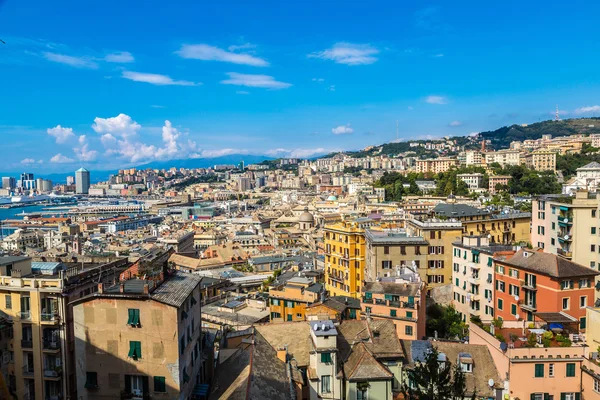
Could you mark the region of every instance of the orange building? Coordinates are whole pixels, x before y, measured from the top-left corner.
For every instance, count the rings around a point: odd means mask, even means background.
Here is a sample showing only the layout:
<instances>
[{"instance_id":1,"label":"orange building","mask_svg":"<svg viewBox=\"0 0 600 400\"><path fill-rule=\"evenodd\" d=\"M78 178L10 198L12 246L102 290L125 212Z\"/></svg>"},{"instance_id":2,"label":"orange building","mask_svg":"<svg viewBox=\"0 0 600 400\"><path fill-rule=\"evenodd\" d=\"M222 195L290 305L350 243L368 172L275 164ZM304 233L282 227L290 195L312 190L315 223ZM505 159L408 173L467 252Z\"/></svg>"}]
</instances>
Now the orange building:
<instances>
[{"instance_id":1,"label":"orange building","mask_svg":"<svg viewBox=\"0 0 600 400\"><path fill-rule=\"evenodd\" d=\"M328 298L322 302L315 303L307 306L305 312L306 320L310 321L319 320L329 320L340 323L344 320L348 320L361 319L361 304L359 299L343 296L337 296Z\"/></svg>"},{"instance_id":2,"label":"orange building","mask_svg":"<svg viewBox=\"0 0 600 400\"><path fill-rule=\"evenodd\" d=\"M294 277L284 284L274 287L269 290L270 303L270 312L271 322L298 321L302 321L306 320L305 312L307 305L318 302L324 293L323 285L304 277Z\"/></svg>"},{"instance_id":3,"label":"orange building","mask_svg":"<svg viewBox=\"0 0 600 400\"><path fill-rule=\"evenodd\" d=\"M398 338L404 340L417 340L425 335L426 309L425 294L426 296L426 285L419 281L415 283L397 283L391 278L382 278L382 281L372 282L366 282L363 286L363 296L361 302L362 313L374 319L387 319L392 321L395 326Z\"/></svg>"},{"instance_id":4,"label":"orange building","mask_svg":"<svg viewBox=\"0 0 600 400\"><path fill-rule=\"evenodd\" d=\"M521 249L513 257L507 260L496 260L496 268L494 276L495 286L496 317L505 321L516 321L524 319L528 321L548 321L549 313L560 313L569 317L573 322L578 323L580 331L586 329L586 307L593 305L595 293L594 284L595 278L599 273L589 268L554 255L537 251Z\"/></svg>"}]
</instances>

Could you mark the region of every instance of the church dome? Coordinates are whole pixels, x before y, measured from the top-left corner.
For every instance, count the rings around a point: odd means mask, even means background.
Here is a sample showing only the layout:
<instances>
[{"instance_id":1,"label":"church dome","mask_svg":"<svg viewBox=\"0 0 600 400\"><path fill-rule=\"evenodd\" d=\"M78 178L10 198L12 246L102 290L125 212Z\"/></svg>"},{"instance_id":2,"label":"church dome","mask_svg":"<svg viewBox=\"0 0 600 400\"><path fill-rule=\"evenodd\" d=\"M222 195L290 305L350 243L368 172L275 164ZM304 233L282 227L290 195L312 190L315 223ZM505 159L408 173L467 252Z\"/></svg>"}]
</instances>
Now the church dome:
<instances>
[{"instance_id":1,"label":"church dome","mask_svg":"<svg viewBox=\"0 0 600 400\"><path fill-rule=\"evenodd\" d=\"M306 207L305 206L304 211L299 217L299 222L310 223L314 223L314 216L309 212L308 211L308 207Z\"/></svg>"}]
</instances>

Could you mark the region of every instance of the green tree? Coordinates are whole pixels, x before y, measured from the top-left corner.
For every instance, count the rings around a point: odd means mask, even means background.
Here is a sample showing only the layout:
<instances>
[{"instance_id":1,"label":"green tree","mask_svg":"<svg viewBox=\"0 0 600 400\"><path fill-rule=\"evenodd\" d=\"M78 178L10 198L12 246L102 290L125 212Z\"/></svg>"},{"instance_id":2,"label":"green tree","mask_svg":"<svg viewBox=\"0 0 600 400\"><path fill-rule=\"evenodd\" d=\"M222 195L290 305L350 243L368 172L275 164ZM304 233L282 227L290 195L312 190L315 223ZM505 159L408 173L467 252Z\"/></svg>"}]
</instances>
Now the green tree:
<instances>
[{"instance_id":1,"label":"green tree","mask_svg":"<svg viewBox=\"0 0 600 400\"><path fill-rule=\"evenodd\" d=\"M439 357L440 353L435 346L427 354L424 362L416 362L415 367L411 369L406 369L407 381L402 386L401 390L406 400L463 400L468 396L467 391L465 375L457 365L453 365L448 359L440 363ZM476 395L475 390L470 398L475 399Z\"/></svg>"},{"instance_id":2,"label":"green tree","mask_svg":"<svg viewBox=\"0 0 600 400\"><path fill-rule=\"evenodd\" d=\"M444 306L439 304L433 304L426 309L427 316L426 325L427 336L434 337L436 333L439 338L452 339L457 337L461 338L464 336L467 329L467 325L462 320L461 316L452 305L448 306Z\"/></svg>"}]
</instances>

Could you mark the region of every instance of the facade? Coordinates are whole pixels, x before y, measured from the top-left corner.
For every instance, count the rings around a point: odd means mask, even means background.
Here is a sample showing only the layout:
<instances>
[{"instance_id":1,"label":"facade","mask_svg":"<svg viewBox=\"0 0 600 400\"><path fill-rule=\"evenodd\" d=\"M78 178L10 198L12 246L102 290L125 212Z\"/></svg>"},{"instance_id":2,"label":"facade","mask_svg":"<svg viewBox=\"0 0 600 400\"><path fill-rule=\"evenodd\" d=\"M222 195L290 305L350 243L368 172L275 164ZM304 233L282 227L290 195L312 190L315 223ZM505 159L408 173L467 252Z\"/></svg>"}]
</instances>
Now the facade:
<instances>
[{"instance_id":1,"label":"facade","mask_svg":"<svg viewBox=\"0 0 600 400\"><path fill-rule=\"evenodd\" d=\"M336 224L324 226L325 264L325 287L328 293L332 296L340 296L358 297L360 293L361 282L364 278L365 247L364 230L358 222L343 222Z\"/></svg>"},{"instance_id":2,"label":"facade","mask_svg":"<svg viewBox=\"0 0 600 400\"><path fill-rule=\"evenodd\" d=\"M428 242L427 261L427 267L424 281L429 289L445 285L451 283L452 273L452 243L462 238L462 222L440 221L423 221L415 219L411 219L407 221L407 231L409 235L422 237Z\"/></svg>"},{"instance_id":3,"label":"facade","mask_svg":"<svg viewBox=\"0 0 600 400\"><path fill-rule=\"evenodd\" d=\"M303 277L294 277L284 284L269 288L269 301L271 322L296 321L302 321L306 320L305 311L306 307L322 299L324 292L323 286L319 283L315 283L310 279Z\"/></svg>"},{"instance_id":4,"label":"facade","mask_svg":"<svg viewBox=\"0 0 600 400\"><path fill-rule=\"evenodd\" d=\"M463 220L463 230L466 235L487 235L491 244L504 244L504 245L521 243L525 244L531 242L531 213L517 213L497 214L493 214L474 220Z\"/></svg>"},{"instance_id":5,"label":"facade","mask_svg":"<svg viewBox=\"0 0 600 400\"><path fill-rule=\"evenodd\" d=\"M5 189L12 190L16 188L16 181L14 177L2 177L2 188Z\"/></svg>"},{"instance_id":6,"label":"facade","mask_svg":"<svg viewBox=\"0 0 600 400\"><path fill-rule=\"evenodd\" d=\"M556 172L556 161L557 153L554 151L541 149L535 151L531 153L532 161L532 167L537 171L549 171Z\"/></svg>"},{"instance_id":7,"label":"facade","mask_svg":"<svg viewBox=\"0 0 600 400\"><path fill-rule=\"evenodd\" d=\"M483 174L481 173L467 173L463 174L458 174L456 178L466 183L470 191L471 190L475 190L480 188L482 184L483 180Z\"/></svg>"},{"instance_id":8,"label":"facade","mask_svg":"<svg viewBox=\"0 0 600 400\"><path fill-rule=\"evenodd\" d=\"M452 168L459 165L459 160L455 158L443 157L438 158L421 160L416 160L415 165L415 169L417 173L428 173L435 174L443 172L446 172Z\"/></svg>"},{"instance_id":9,"label":"facade","mask_svg":"<svg viewBox=\"0 0 600 400\"><path fill-rule=\"evenodd\" d=\"M75 328L75 351L78 356L76 367L77 391L79 399L93 399L120 398L124 395L130 398L147 398L151 394L168 398L189 398L203 367L201 354L200 293L200 277L192 274L175 273L162 282L137 279L131 279L111 287L100 286L97 293L77 300L73 304L73 321Z\"/></svg>"},{"instance_id":10,"label":"facade","mask_svg":"<svg viewBox=\"0 0 600 400\"><path fill-rule=\"evenodd\" d=\"M502 149L504 150L492 151L484 153L485 164L489 166L491 164L496 163L503 167L510 165L517 165L521 164L521 159L519 150L507 149Z\"/></svg>"},{"instance_id":11,"label":"facade","mask_svg":"<svg viewBox=\"0 0 600 400\"><path fill-rule=\"evenodd\" d=\"M567 183L563 184L563 194L573 195L579 190L586 190L590 192L596 193L599 185L600 185L600 163L596 162L592 162L582 167L576 169L576 176L570 179Z\"/></svg>"},{"instance_id":12,"label":"facade","mask_svg":"<svg viewBox=\"0 0 600 400\"><path fill-rule=\"evenodd\" d=\"M507 186L509 182L509 181L512 177L509 175L490 175L488 179L488 186L489 184L488 190L490 194L495 194L499 191L496 189L497 185Z\"/></svg>"},{"instance_id":13,"label":"facade","mask_svg":"<svg viewBox=\"0 0 600 400\"><path fill-rule=\"evenodd\" d=\"M494 273L496 318L505 321L527 321L531 322L544 320L545 314L552 313L560 313L581 332L586 331L586 308L594 303L595 293L594 282L595 278L599 273L587 267L575 263L553 254L529 250L520 250L510 258L503 260L496 260Z\"/></svg>"},{"instance_id":14,"label":"facade","mask_svg":"<svg viewBox=\"0 0 600 400\"><path fill-rule=\"evenodd\" d=\"M482 163L484 159L481 152L476 150L469 150L471 151L466 151L465 158L465 162L467 166L480 166Z\"/></svg>"},{"instance_id":15,"label":"facade","mask_svg":"<svg viewBox=\"0 0 600 400\"><path fill-rule=\"evenodd\" d=\"M453 304L462 317L463 321L469 323L472 317L477 317L484 323L490 323L494 318L494 258L505 259L511 257L515 252L511 246L491 246L488 237L484 236L463 236L462 240L454 243L453 250L453 274L452 278L453 290Z\"/></svg>"},{"instance_id":16,"label":"facade","mask_svg":"<svg viewBox=\"0 0 600 400\"><path fill-rule=\"evenodd\" d=\"M414 282L386 278L376 282L366 282L363 287L363 296L361 300L361 308L364 315L375 320L390 320L394 324L398 338L402 340L416 340L425 336L426 306L426 286L419 280L418 275L414 274L417 278Z\"/></svg>"},{"instance_id":17,"label":"facade","mask_svg":"<svg viewBox=\"0 0 600 400\"><path fill-rule=\"evenodd\" d=\"M600 265L600 226L598 222L598 200L589 196L587 191L578 191L574 197L546 195L538 197L536 201L532 201L532 228L531 241L532 245L541 248L546 252L559 255L576 263L595 269Z\"/></svg>"},{"instance_id":18,"label":"facade","mask_svg":"<svg viewBox=\"0 0 600 400\"><path fill-rule=\"evenodd\" d=\"M365 247L365 280L370 281L374 281L380 278L387 277L397 276L402 267L410 266L420 273L423 280L426 279L427 266L428 242L419 236L411 237L405 233L397 232L386 232L367 229L365 233L366 246Z\"/></svg>"},{"instance_id":19,"label":"facade","mask_svg":"<svg viewBox=\"0 0 600 400\"><path fill-rule=\"evenodd\" d=\"M75 176L76 194L88 194L90 186L90 173L86 168L81 168L75 172Z\"/></svg>"}]
</instances>

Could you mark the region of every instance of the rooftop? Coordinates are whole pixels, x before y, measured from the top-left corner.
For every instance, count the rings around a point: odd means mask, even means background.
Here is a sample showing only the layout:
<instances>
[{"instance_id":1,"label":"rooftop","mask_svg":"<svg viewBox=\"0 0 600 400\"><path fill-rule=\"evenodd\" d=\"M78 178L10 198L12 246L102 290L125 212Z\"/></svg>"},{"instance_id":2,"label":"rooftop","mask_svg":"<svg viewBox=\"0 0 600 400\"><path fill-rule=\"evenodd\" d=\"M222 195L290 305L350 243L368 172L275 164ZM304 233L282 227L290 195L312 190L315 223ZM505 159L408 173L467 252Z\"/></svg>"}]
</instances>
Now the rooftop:
<instances>
[{"instance_id":1,"label":"rooftop","mask_svg":"<svg viewBox=\"0 0 600 400\"><path fill-rule=\"evenodd\" d=\"M199 275L180 273L176 273L172 275L154 290L151 295L151 298L162 303L176 307L180 307L192 292L199 284L202 279Z\"/></svg>"},{"instance_id":2,"label":"rooftop","mask_svg":"<svg viewBox=\"0 0 600 400\"><path fill-rule=\"evenodd\" d=\"M412 283L413 284L405 283L379 282L365 282L364 287L364 291L379 294L390 294L402 296L418 296L420 288L420 284Z\"/></svg>"},{"instance_id":3,"label":"rooftop","mask_svg":"<svg viewBox=\"0 0 600 400\"><path fill-rule=\"evenodd\" d=\"M508 260L503 260L502 263L507 265L521 268L528 271L535 272L555 278L586 277L600 275L600 272L596 271L553 254L538 251L526 250L521 249Z\"/></svg>"}]
</instances>

